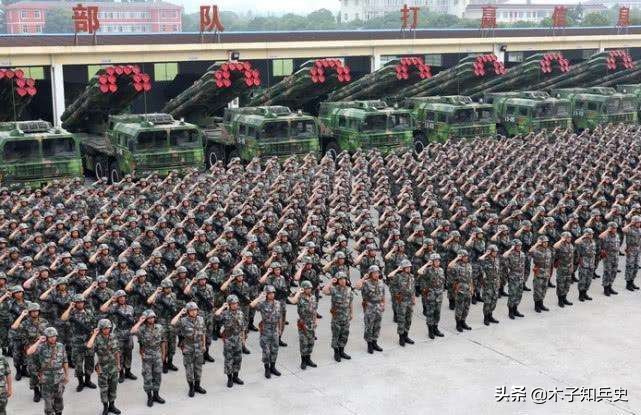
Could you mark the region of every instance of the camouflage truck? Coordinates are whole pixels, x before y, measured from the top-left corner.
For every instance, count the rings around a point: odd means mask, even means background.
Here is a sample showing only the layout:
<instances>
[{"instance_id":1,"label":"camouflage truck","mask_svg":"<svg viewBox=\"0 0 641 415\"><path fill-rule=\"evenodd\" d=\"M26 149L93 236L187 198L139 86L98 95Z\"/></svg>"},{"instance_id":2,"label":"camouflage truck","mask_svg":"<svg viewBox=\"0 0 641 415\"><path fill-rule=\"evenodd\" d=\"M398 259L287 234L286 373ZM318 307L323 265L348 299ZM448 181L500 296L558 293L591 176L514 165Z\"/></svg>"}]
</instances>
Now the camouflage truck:
<instances>
[{"instance_id":1,"label":"camouflage truck","mask_svg":"<svg viewBox=\"0 0 641 415\"><path fill-rule=\"evenodd\" d=\"M319 154L319 140L317 123L314 117L304 114L300 111L293 112L286 106L259 106L257 107L229 108L225 109L223 118L216 123L204 129L204 146L207 165L211 166L218 161L227 161L237 156L246 162L256 157L270 157L275 156L280 158L311 153Z\"/></svg>"},{"instance_id":2,"label":"camouflage truck","mask_svg":"<svg viewBox=\"0 0 641 415\"><path fill-rule=\"evenodd\" d=\"M102 135L78 133L85 168L94 173L96 177L107 177L113 182L117 182L126 174L146 175L151 173L168 174L169 172L204 167L202 131L194 125L175 120L169 114L158 113L154 114L121 115L109 117L106 131Z\"/></svg>"},{"instance_id":3,"label":"camouflage truck","mask_svg":"<svg viewBox=\"0 0 641 415\"><path fill-rule=\"evenodd\" d=\"M322 150L327 153L336 154L342 151L353 152L360 149L378 149L384 154L399 150L410 149L413 145L413 124L410 110L388 106L384 101L376 100L361 100L363 101L321 102L319 114L321 145Z\"/></svg>"},{"instance_id":4,"label":"camouflage truck","mask_svg":"<svg viewBox=\"0 0 641 415\"><path fill-rule=\"evenodd\" d=\"M636 98L634 94L616 92L615 88L605 87L591 87L589 88L564 88L553 90L552 93L562 98L570 100L572 118L575 129L580 131L586 129L594 129L596 126L611 123L617 124L620 123L628 124L637 122L637 107Z\"/></svg>"},{"instance_id":5,"label":"camouflage truck","mask_svg":"<svg viewBox=\"0 0 641 415\"><path fill-rule=\"evenodd\" d=\"M419 97L405 99L402 106L411 111L414 121L414 144L416 152L420 152L427 143L434 142L444 142L449 139L457 138L487 137L496 135L496 119L493 105L482 103L474 103L469 96L451 96Z\"/></svg>"},{"instance_id":6,"label":"camouflage truck","mask_svg":"<svg viewBox=\"0 0 641 415\"><path fill-rule=\"evenodd\" d=\"M626 94L630 94L634 95L635 99L636 106L637 112L637 123L641 118L641 84L621 84L616 86L617 91Z\"/></svg>"},{"instance_id":7,"label":"camouflage truck","mask_svg":"<svg viewBox=\"0 0 641 415\"><path fill-rule=\"evenodd\" d=\"M81 176L83 171L78 140L73 135L61 128L53 128L49 122L40 120L30 121L6 122L0 123L0 183L5 184L25 184L32 187L37 187L52 180Z\"/></svg>"},{"instance_id":8,"label":"camouflage truck","mask_svg":"<svg viewBox=\"0 0 641 415\"><path fill-rule=\"evenodd\" d=\"M572 129L572 123L569 100L561 98L553 98L548 93L541 91L513 91L509 92L486 93L484 101L494 106L497 119L497 133L507 136L523 135L531 132L535 132L545 129L549 131L556 129Z\"/></svg>"}]
</instances>

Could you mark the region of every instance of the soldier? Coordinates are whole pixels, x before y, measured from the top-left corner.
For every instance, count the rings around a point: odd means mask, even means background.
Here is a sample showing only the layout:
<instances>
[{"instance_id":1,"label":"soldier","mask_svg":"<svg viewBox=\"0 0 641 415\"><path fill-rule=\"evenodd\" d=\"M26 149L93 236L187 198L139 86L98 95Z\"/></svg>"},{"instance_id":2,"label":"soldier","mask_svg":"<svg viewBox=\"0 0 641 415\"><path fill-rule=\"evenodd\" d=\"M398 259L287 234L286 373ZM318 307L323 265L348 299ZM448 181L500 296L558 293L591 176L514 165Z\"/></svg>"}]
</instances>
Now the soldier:
<instances>
[{"instance_id":1,"label":"soldier","mask_svg":"<svg viewBox=\"0 0 641 415\"><path fill-rule=\"evenodd\" d=\"M108 413L119 414L122 412L115 405L115 401L117 397L117 388L119 381L119 374L121 371L120 343L117 336L112 331L112 322L107 319L101 319L98 323L86 345L88 349L93 351L97 357L97 362L95 369L98 376L98 383L103 410L102 415L108 415Z\"/></svg>"},{"instance_id":2,"label":"soldier","mask_svg":"<svg viewBox=\"0 0 641 415\"><path fill-rule=\"evenodd\" d=\"M184 295L190 295L192 299L198 306L205 323L206 345L204 356L204 362L214 362L214 358L210 356L209 349L211 342L211 337L214 329L213 322L213 316L214 298L215 294L212 287L207 282L207 275L204 271L200 271L189 283L184 290Z\"/></svg>"},{"instance_id":3,"label":"soldier","mask_svg":"<svg viewBox=\"0 0 641 415\"><path fill-rule=\"evenodd\" d=\"M155 289L150 282L146 281L147 273L144 269L138 269L135 274L135 277L127 283L124 289L133 308L135 316L140 316L147 306L147 300L153 293Z\"/></svg>"},{"instance_id":4,"label":"soldier","mask_svg":"<svg viewBox=\"0 0 641 415\"><path fill-rule=\"evenodd\" d=\"M37 342L39 337L43 335L44 331L50 324L40 316L41 311L39 303L29 303L27 307L12 324L11 329L16 330L16 336L19 340L19 347L26 351L29 346ZM33 401L37 403L41 398L41 389L37 375L36 364L35 357L25 356L27 371L23 372L24 375L28 372L30 379L29 386L34 392Z\"/></svg>"},{"instance_id":5,"label":"soldier","mask_svg":"<svg viewBox=\"0 0 641 415\"><path fill-rule=\"evenodd\" d=\"M582 236L578 238L575 242L578 259L578 268L579 280L578 284L579 296L579 301L583 302L586 300L590 301L593 299L587 294L594 274L594 268L596 261L596 244L594 240L594 231L590 228L584 228Z\"/></svg>"},{"instance_id":6,"label":"soldier","mask_svg":"<svg viewBox=\"0 0 641 415\"><path fill-rule=\"evenodd\" d=\"M68 382L68 366L67 357L64 344L57 342L57 330L53 327L47 327L37 341L30 346L26 352L27 356L34 356L34 360L37 362L36 366L37 374L42 390L42 396L44 400L44 411L46 415L61 415L64 407L63 398L64 390L65 386Z\"/></svg>"},{"instance_id":7,"label":"soldier","mask_svg":"<svg viewBox=\"0 0 641 415\"><path fill-rule=\"evenodd\" d=\"M368 273L357 281L355 288L361 290L363 298L364 320L364 338L368 345L368 353L371 354L375 351L383 352L383 349L376 343L380 332L382 316L385 308L385 287L381 279L381 274L379 266L373 265L368 269Z\"/></svg>"},{"instance_id":8,"label":"soldier","mask_svg":"<svg viewBox=\"0 0 641 415\"><path fill-rule=\"evenodd\" d=\"M572 234L565 230L561 235L561 239L554 244L555 254L555 262L554 264L557 269L557 284L556 288L558 300L558 306L562 308L567 305L570 306L574 304L567 300L567 295L572 281L574 262L574 246L572 242Z\"/></svg>"},{"instance_id":9,"label":"soldier","mask_svg":"<svg viewBox=\"0 0 641 415\"><path fill-rule=\"evenodd\" d=\"M634 215L630 223L623 227L623 232L625 235L626 251L625 249L626 257L625 273L626 287L629 291L639 290L639 287L635 285L634 281L637 275L639 258L639 255L641 251L641 216Z\"/></svg>"},{"instance_id":10,"label":"soldier","mask_svg":"<svg viewBox=\"0 0 641 415\"><path fill-rule=\"evenodd\" d=\"M436 337L443 337L444 335L438 328L445 285L445 277L443 269L440 266L440 255L437 253L432 253L429 258L426 264L418 270L418 284L423 304L428 330L428 335L431 340Z\"/></svg>"},{"instance_id":11,"label":"soldier","mask_svg":"<svg viewBox=\"0 0 641 415\"><path fill-rule=\"evenodd\" d=\"M466 324L466 318L468 314L472 296L474 291L473 285L472 268L469 262L469 254L465 249L460 249L457 256L448 266L448 274L452 275L452 285L455 297L455 314L457 331L461 332L464 330L471 330L471 327Z\"/></svg>"},{"instance_id":12,"label":"soldier","mask_svg":"<svg viewBox=\"0 0 641 415\"><path fill-rule=\"evenodd\" d=\"M143 388L147 395L147 406L152 407L154 402L164 404L165 400L159 396L159 390L161 382L162 371L167 347L164 338L164 331L161 325L156 323L156 314L151 310L145 310L139 320L131 329L131 334L138 336L142 365L142 373L144 384Z\"/></svg>"},{"instance_id":13,"label":"soldier","mask_svg":"<svg viewBox=\"0 0 641 415\"><path fill-rule=\"evenodd\" d=\"M479 259L480 265L482 269L482 293L483 305L484 323L487 327L491 323L500 323L492 315L497 303L501 281L501 267L498 255L499 250L496 245L490 244L487 250Z\"/></svg>"},{"instance_id":14,"label":"soldier","mask_svg":"<svg viewBox=\"0 0 641 415\"><path fill-rule=\"evenodd\" d=\"M552 255L548 246L548 237L544 235L540 235L535 243L530 250L528 254L532 257L533 263L533 276L534 290L533 294L535 306L535 311L538 313L549 310L544 304L545 297L551 272L552 260Z\"/></svg>"},{"instance_id":15,"label":"soldier","mask_svg":"<svg viewBox=\"0 0 641 415\"><path fill-rule=\"evenodd\" d=\"M299 333L299 343L301 358L301 369L305 370L307 366L316 368L318 366L310 359L312 354L315 341L315 332L317 324L317 302L313 292L313 285L308 281L303 281L298 292L288 299L293 304L297 304L297 308L299 317L297 325Z\"/></svg>"},{"instance_id":16,"label":"soldier","mask_svg":"<svg viewBox=\"0 0 641 415\"><path fill-rule=\"evenodd\" d=\"M122 290L114 292L114 296L109 299L101 306L100 311L109 315L116 327L115 331L119 341L119 349L121 361L120 368L120 372L118 382L123 383L125 379L135 380L138 378L131 373L133 342L131 336L130 330L135 322L134 311L132 306L127 303L126 293Z\"/></svg>"},{"instance_id":17,"label":"soldier","mask_svg":"<svg viewBox=\"0 0 641 415\"><path fill-rule=\"evenodd\" d=\"M86 343L91 336L95 324L93 311L86 308L85 298L80 294L74 294L67 310L61 315L61 320L70 323L72 356L75 361L75 374L78 381L77 392L81 392L86 387L94 390L97 386L90 381L94 366L94 352L86 348Z\"/></svg>"},{"instance_id":18,"label":"soldier","mask_svg":"<svg viewBox=\"0 0 641 415\"><path fill-rule=\"evenodd\" d=\"M171 319L179 312L180 306L177 299L176 294L172 292L173 286L173 281L169 278L165 278L161 283L159 288L151 295L147 301L148 305L153 305L156 310L158 322L163 329L164 340L166 344L166 351L164 355L163 368L163 373L167 374L169 370L176 371L179 369L173 364L173 359L176 349L176 334L175 327L170 324Z\"/></svg>"},{"instance_id":19,"label":"soldier","mask_svg":"<svg viewBox=\"0 0 641 415\"><path fill-rule=\"evenodd\" d=\"M248 315L249 304L251 301L250 294L251 296L251 288L244 280L244 273L238 269L234 269L231 274L231 275L221 286L221 291L229 294L230 295L235 295L239 302L239 306L243 316ZM243 343L241 349L243 354L248 354L250 353L245 344L247 332L247 327L244 327ZM281 268L277 262L271 264L270 270ZM243 321L247 324L247 319L243 317ZM221 323L222 319L216 319ZM269 282L273 285L273 280ZM285 343L280 343L281 347ZM282 308L280 313L283 313Z\"/></svg>"},{"instance_id":20,"label":"soldier","mask_svg":"<svg viewBox=\"0 0 641 415\"><path fill-rule=\"evenodd\" d=\"M194 302L188 302L171 321L170 324L176 327L181 342L179 345L182 351L187 382L189 387L188 396L193 398L195 393L204 394L207 392L201 386L202 366L204 362L204 358L203 354L206 347L205 322L203 317L199 315L199 310L198 305Z\"/></svg>"},{"instance_id":21,"label":"soldier","mask_svg":"<svg viewBox=\"0 0 641 415\"><path fill-rule=\"evenodd\" d=\"M23 376L27 376L26 361L24 354L25 347L27 346L19 332L15 329L9 326L9 340L11 348L11 352L13 359L13 363L16 370L16 381L20 381ZM8 320L13 323L28 306L27 302L24 298L24 290L21 286L17 285L10 288L11 297L8 301L7 306L9 313Z\"/></svg>"},{"instance_id":22,"label":"soldier","mask_svg":"<svg viewBox=\"0 0 641 415\"><path fill-rule=\"evenodd\" d=\"M275 299L276 289L271 285L266 285L263 292L255 299L250 303L250 307L260 312L262 320L259 324L260 338L260 344L262 351L262 359L265 371L264 376L269 379L272 374L280 377L281 373L275 367L278 354L281 329L281 303Z\"/></svg>"},{"instance_id":23,"label":"soldier","mask_svg":"<svg viewBox=\"0 0 641 415\"><path fill-rule=\"evenodd\" d=\"M8 399L12 397L13 393L13 386L11 372L10 367L4 357L0 357L0 415L7 415L6 406L7 408Z\"/></svg>"},{"instance_id":24,"label":"soldier","mask_svg":"<svg viewBox=\"0 0 641 415\"><path fill-rule=\"evenodd\" d=\"M523 244L520 239L513 239L511 248L502 255L504 259L508 280L508 315L511 320L517 317L524 317L524 315L518 311L518 307L522 299L523 292L526 288L525 283L525 274L526 264L529 260L523 252L522 249Z\"/></svg>"},{"instance_id":25,"label":"soldier","mask_svg":"<svg viewBox=\"0 0 641 415\"><path fill-rule=\"evenodd\" d=\"M620 243L619 236L617 232L617 224L614 222L609 222L606 230L599 235L599 239L601 240L601 251L600 256L603 260L603 269L604 267L602 282L604 289L604 294L607 296L619 294L612 288L618 269L618 255Z\"/></svg>"},{"instance_id":26,"label":"soldier","mask_svg":"<svg viewBox=\"0 0 641 415\"><path fill-rule=\"evenodd\" d=\"M343 359L351 360L351 356L345 353L345 347L348 340L350 325L353 315L353 299L354 295L351 288L347 283L347 275L342 272L338 272L331 282L323 287L323 294L327 295L331 295L331 306L330 311L332 318L331 324L332 336L331 345L334 351L334 357L335 361L339 362Z\"/></svg>"},{"instance_id":27,"label":"soldier","mask_svg":"<svg viewBox=\"0 0 641 415\"><path fill-rule=\"evenodd\" d=\"M411 271L412 265L410 260L406 259L401 261L398 268L394 270L387 276L389 283L391 292L393 292L396 298L397 310L397 332L399 336L399 344L404 347L406 343L409 344L414 344L414 342L408 335L411 324L413 313L413 308L415 301L415 284L414 277Z\"/></svg>"},{"instance_id":28,"label":"soldier","mask_svg":"<svg viewBox=\"0 0 641 415\"><path fill-rule=\"evenodd\" d=\"M224 347L223 351L224 355L224 370L227 377L227 387L230 388L235 384L242 385L245 383L238 377L242 361L242 350L246 333L245 329L246 325L244 314L240 309L238 296L232 294L228 296L225 303L215 312L215 316L221 323L223 331L221 336L223 340Z\"/></svg>"}]
</instances>

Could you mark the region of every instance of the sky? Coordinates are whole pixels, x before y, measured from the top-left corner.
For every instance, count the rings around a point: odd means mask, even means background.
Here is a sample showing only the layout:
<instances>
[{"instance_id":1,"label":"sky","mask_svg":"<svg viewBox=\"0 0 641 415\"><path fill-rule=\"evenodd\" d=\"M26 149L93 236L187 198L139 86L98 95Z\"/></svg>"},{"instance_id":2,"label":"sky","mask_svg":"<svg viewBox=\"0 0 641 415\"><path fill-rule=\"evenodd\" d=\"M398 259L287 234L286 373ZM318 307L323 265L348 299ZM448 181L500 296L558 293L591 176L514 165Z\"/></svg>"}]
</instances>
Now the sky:
<instances>
[{"instance_id":1,"label":"sky","mask_svg":"<svg viewBox=\"0 0 641 415\"><path fill-rule=\"evenodd\" d=\"M241 13L245 13L250 10L257 15L293 13L300 14L305 14L321 8L326 8L335 12L339 10L340 4L339 0L238 0L211 0L207 1L201 0L168 0L170 2L183 5L186 13L196 12L201 4L213 4L218 5L221 11L232 11Z\"/></svg>"}]
</instances>

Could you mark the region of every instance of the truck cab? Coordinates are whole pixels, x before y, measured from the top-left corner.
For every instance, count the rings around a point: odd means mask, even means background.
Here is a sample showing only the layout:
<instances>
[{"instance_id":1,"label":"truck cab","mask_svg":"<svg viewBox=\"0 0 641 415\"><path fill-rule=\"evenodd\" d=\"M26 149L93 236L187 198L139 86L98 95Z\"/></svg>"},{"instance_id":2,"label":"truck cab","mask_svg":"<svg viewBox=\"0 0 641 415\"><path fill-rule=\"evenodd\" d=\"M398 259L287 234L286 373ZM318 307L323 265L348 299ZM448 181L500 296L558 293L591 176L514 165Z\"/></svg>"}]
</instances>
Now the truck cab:
<instances>
[{"instance_id":1,"label":"truck cab","mask_svg":"<svg viewBox=\"0 0 641 415\"><path fill-rule=\"evenodd\" d=\"M428 142L444 142L450 139L494 136L496 132L496 119L493 105L482 103L474 103L468 96L436 96L434 97L425 97L407 98L403 103L403 107L411 111L415 122L414 137L416 150L420 151Z\"/></svg>"},{"instance_id":2,"label":"truck cab","mask_svg":"<svg viewBox=\"0 0 641 415\"><path fill-rule=\"evenodd\" d=\"M622 84L616 86L616 91L626 94L630 94L634 95L637 111L637 121L641 119L641 84Z\"/></svg>"},{"instance_id":3,"label":"truck cab","mask_svg":"<svg viewBox=\"0 0 641 415\"><path fill-rule=\"evenodd\" d=\"M568 99L551 97L548 93L541 91L515 91L513 92L506 92L490 93L485 95L485 102L494 106L497 118L497 133L507 136L523 135L533 132L537 132L543 129L550 131L557 128L564 129L572 129L572 123L570 103Z\"/></svg>"},{"instance_id":4,"label":"truck cab","mask_svg":"<svg viewBox=\"0 0 641 415\"><path fill-rule=\"evenodd\" d=\"M290 108L283 106L257 106L259 107L226 108L222 120L216 128L205 131L205 152L208 165L210 166L219 160L226 161L237 156L245 161L249 161L256 157L274 157L283 158L311 153L319 154L319 141L317 121L313 117L305 114L301 111L293 112Z\"/></svg>"},{"instance_id":5,"label":"truck cab","mask_svg":"<svg viewBox=\"0 0 641 415\"><path fill-rule=\"evenodd\" d=\"M398 150L411 149L413 144L413 123L410 111L406 109L388 106L384 101L376 100L367 100L363 101L325 102L320 104L319 119L321 130L321 146L325 152L336 154L342 151L353 152L362 149L378 149L384 154Z\"/></svg>"},{"instance_id":6,"label":"truck cab","mask_svg":"<svg viewBox=\"0 0 641 415\"><path fill-rule=\"evenodd\" d=\"M573 124L577 130L592 129L599 125L611 123L615 124L622 123L626 124L635 123L637 119L637 99L633 94L617 92L614 88L606 87L593 87L589 88L564 88L551 91L560 97L568 99L571 104Z\"/></svg>"},{"instance_id":7,"label":"truck cab","mask_svg":"<svg viewBox=\"0 0 641 415\"><path fill-rule=\"evenodd\" d=\"M147 175L153 173L164 175L170 172L204 167L203 145L202 132L195 125L176 120L168 114L158 113L154 114L119 115L109 117L105 133L101 135L88 135L80 134L85 166L95 173L96 177L108 177L112 182L117 182L126 174Z\"/></svg>"},{"instance_id":8,"label":"truck cab","mask_svg":"<svg viewBox=\"0 0 641 415\"><path fill-rule=\"evenodd\" d=\"M82 165L78 140L72 134L61 128L53 128L49 122L41 120L32 121L6 122L0 123L0 184L23 184L32 187L37 187L50 181L58 179L83 176Z\"/></svg>"}]
</instances>

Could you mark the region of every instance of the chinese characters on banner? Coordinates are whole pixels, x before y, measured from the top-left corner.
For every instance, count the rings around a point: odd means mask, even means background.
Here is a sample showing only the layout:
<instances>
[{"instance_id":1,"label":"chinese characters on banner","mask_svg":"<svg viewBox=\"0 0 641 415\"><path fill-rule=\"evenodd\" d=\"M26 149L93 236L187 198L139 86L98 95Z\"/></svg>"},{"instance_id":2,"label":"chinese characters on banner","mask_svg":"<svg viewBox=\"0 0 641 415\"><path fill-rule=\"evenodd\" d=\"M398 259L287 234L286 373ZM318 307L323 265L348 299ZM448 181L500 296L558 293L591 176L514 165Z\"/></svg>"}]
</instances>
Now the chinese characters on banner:
<instances>
[{"instance_id":1,"label":"chinese characters on banner","mask_svg":"<svg viewBox=\"0 0 641 415\"><path fill-rule=\"evenodd\" d=\"M211 6L207 5L200 5L200 32L209 32L213 31L217 33L223 32L225 28L220 19L218 6L216 5Z\"/></svg>"},{"instance_id":2,"label":"chinese characters on banner","mask_svg":"<svg viewBox=\"0 0 641 415\"><path fill-rule=\"evenodd\" d=\"M420 8L415 6L409 7L405 3L403 7L400 11L401 13L401 30L405 30L409 28L409 30L415 30L418 25L419 14ZM411 23L410 22L410 13L412 14Z\"/></svg>"},{"instance_id":3,"label":"chinese characters on banner","mask_svg":"<svg viewBox=\"0 0 641 415\"><path fill-rule=\"evenodd\" d=\"M496 7L487 5L489 6L483 6L482 9L481 25L481 29L492 29L496 28Z\"/></svg>"},{"instance_id":4,"label":"chinese characters on banner","mask_svg":"<svg viewBox=\"0 0 641 415\"><path fill-rule=\"evenodd\" d=\"M563 6L555 6L552 16L552 29L561 28L565 28L567 25L567 21L566 17L567 13L567 7Z\"/></svg>"},{"instance_id":5,"label":"chinese characters on banner","mask_svg":"<svg viewBox=\"0 0 641 415\"><path fill-rule=\"evenodd\" d=\"M618 28L627 28L630 24L630 8L628 7L624 7L624 6L619 8L619 13L617 25Z\"/></svg>"},{"instance_id":6,"label":"chinese characters on banner","mask_svg":"<svg viewBox=\"0 0 641 415\"><path fill-rule=\"evenodd\" d=\"M98 12L99 8L96 6L84 6L80 4L72 8L73 14L72 18L74 22L75 34L85 32L91 34L95 34L101 26L98 17Z\"/></svg>"}]
</instances>

